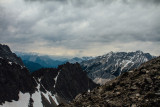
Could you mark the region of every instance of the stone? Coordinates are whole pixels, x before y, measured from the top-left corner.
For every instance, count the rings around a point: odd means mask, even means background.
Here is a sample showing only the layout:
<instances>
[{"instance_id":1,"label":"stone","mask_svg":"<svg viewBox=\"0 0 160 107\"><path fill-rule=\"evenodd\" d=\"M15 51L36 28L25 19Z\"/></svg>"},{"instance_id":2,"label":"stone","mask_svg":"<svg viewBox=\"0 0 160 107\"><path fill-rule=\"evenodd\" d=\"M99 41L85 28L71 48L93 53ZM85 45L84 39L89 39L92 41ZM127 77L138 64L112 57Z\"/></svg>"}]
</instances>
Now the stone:
<instances>
[{"instance_id":1,"label":"stone","mask_svg":"<svg viewBox=\"0 0 160 107\"><path fill-rule=\"evenodd\" d=\"M137 92L136 97L139 97L141 95L138 93Z\"/></svg>"}]
</instances>

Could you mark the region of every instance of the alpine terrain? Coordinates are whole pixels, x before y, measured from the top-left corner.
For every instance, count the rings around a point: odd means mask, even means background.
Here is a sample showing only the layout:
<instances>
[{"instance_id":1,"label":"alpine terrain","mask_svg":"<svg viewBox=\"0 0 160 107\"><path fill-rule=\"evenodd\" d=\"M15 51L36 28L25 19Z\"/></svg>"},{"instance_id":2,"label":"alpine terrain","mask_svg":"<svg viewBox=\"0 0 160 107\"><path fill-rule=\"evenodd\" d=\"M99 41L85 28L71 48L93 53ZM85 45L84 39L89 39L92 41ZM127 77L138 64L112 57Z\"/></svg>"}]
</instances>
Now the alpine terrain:
<instances>
[{"instance_id":1,"label":"alpine terrain","mask_svg":"<svg viewBox=\"0 0 160 107\"><path fill-rule=\"evenodd\" d=\"M90 78L96 83L101 84L105 84L106 82L111 80L120 75L121 73L126 72L138 67L143 63L147 61L152 59L154 57L148 53L144 53L141 51L137 51L135 52L111 52L105 55L96 57L90 60L84 61L80 63L82 68L87 72L89 78Z\"/></svg>"},{"instance_id":2,"label":"alpine terrain","mask_svg":"<svg viewBox=\"0 0 160 107\"><path fill-rule=\"evenodd\" d=\"M1 53L3 53L3 57L1 54L0 61L0 107L55 107L61 103L67 103L75 98L75 96L81 93L83 93L89 90L91 90L97 86L96 84L92 82L92 80L88 78L85 72L83 71L78 63L74 64L67 63L58 67L59 68L44 68L34 72L34 73L30 74L30 73L26 67L18 63L18 59L21 59L11 52L8 46L4 45L0 45L1 47ZM7 51L6 52L6 47L7 47Z\"/></svg>"},{"instance_id":3,"label":"alpine terrain","mask_svg":"<svg viewBox=\"0 0 160 107\"><path fill-rule=\"evenodd\" d=\"M115 79L109 82L104 85L98 87L94 89L90 92L82 93L84 94L79 94L71 103L67 104L61 104L60 107L123 107L159 107L160 103L160 57L155 58L141 65L140 67L129 72L125 72L121 75Z\"/></svg>"}]
</instances>

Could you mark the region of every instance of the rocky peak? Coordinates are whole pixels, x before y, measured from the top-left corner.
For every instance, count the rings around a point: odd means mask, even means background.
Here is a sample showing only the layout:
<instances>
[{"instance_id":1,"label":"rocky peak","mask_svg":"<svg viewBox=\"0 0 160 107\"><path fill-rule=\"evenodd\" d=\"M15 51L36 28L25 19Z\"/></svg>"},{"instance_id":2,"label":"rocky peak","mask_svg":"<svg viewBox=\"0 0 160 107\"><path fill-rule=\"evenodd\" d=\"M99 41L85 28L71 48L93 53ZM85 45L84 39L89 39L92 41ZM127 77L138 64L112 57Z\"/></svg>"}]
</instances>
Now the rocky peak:
<instances>
[{"instance_id":1,"label":"rocky peak","mask_svg":"<svg viewBox=\"0 0 160 107\"><path fill-rule=\"evenodd\" d=\"M36 85L28 70L24 67L16 63L12 62L10 62L10 61L6 59L0 58L0 88L1 86L0 91L0 104L4 103L5 101L9 101L9 102L13 100L16 100L16 102L19 98L18 94L20 93L18 92L27 93L33 93L35 91L35 87Z\"/></svg>"},{"instance_id":2,"label":"rocky peak","mask_svg":"<svg viewBox=\"0 0 160 107\"><path fill-rule=\"evenodd\" d=\"M24 65L20 57L17 57L15 53L12 53L12 52L8 46L6 45L4 45L0 44L0 57L7 59L12 62L18 63L19 64L23 66L24 66Z\"/></svg>"},{"instance_id":3,"label":"rocky peak","mask_svg":"<svg viewBox=\"0 0 160 107\"><path fill-rule=\"evenodd\" d=\"M71 101L77 95L86 91L88 91L89 88L90 90L96 87L97 86L96 84L92 82L92 80L88 78L86 73L83 71L78 63L72 64L68 62L66 64L60 65L57 69L53 68L49 68L41 69L32 73L32 76L36 78L44 87L46 89L52 92L52 94L56 94L60 96L62 98L67 101ZM41 85L41 90L44 91L42 86Z\"/></svg>"},{"instance_id":4,"label":"rocky peak","mask_svg":"<svg viewBox=\"0 0 160 107\"><path fill-rule=\"evenodd\" d=\"M120 75L121 73L129 71L135 68L140 66L143 63L153 58L153 56L148 53L144 53L141 51L138 51L134 52L111 52L105 55L96 57L96 58L87 61L83 61L81 64L82 68L86 71L88 76L95 82L98 83L103 84L110 80L111 80L116 77Z\"/></svg>"}]
</instances>

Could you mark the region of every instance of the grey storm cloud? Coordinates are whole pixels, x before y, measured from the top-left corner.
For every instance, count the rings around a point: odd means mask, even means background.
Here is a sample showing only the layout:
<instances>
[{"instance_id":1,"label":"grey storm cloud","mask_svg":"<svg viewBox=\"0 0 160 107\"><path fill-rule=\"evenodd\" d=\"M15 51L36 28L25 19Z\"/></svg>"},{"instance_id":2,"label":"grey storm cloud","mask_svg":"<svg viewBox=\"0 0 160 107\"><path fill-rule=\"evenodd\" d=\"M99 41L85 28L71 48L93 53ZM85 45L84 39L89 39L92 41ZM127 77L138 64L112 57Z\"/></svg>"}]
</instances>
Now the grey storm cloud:
<instances>
[{"instance_id":1,"label":"grey storm cloud","mask_svg":"<svg viewBox=\"0 0 160 107\"><path fill-rule=\"evenodd\" d=\"M79 52L83 55L89 55L90 52L95 53L94 55L97 55L105 53L104 47L107 51L135 50L136 48L137 50L141 49L148 52L153 52L153 54L159 54L160 51L155 50L153 51L151 47L157 47L160 43L160 13L160 0L23 0L7 0L4 2L0 1L0 42L9 44L18 47L14 50L22 49L19 47L22 46L29 51L35 50L39 47L48 48L54 47L66 50L73 51ZM133 43L141 44L143 45L132 47L131 44L135 44ZM144 46L148 43L147 47ZM39 52L39 50L36 51Z\"/></svg>"},{"instance_id":2,"label":"grey storm cloud","mask_svg":"<svg viewBox=\"0 0 160 107\"><path fill-rule=\"evenodd\" d=\"M92 2L96 3L100 2L107 3L111 3L116 1L118 0L24 0L24 1L29 2L61 2L66 3L71 2L77 4L86 4L86 2L87 1L87 3L94 3ZM150 3L159 4L160 2L159 0L121 0L122 2L127 3L137 3L135 2L140 3Z\"/></svg>"}]
</instances>

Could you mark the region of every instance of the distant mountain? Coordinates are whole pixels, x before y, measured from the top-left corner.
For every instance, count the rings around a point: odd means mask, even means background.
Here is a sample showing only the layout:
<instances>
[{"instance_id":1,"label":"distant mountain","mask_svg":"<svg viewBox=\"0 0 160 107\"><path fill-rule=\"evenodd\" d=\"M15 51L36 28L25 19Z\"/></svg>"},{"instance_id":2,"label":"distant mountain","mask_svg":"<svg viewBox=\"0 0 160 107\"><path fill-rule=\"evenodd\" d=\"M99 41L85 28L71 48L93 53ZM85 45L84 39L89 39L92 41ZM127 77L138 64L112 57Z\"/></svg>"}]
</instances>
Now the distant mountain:
<instances>
[{"instance_id":1,"label":"distant mountain","mask_svg":"<svg viewBox=\"0 0 160 107\"><path fill-rule=\"evenodd\" d=\"M44 68L34 72L31 75L26 67L22 66L16 62L11 62L9 58L11 58L5 56L0 58L0 107L55 107L61 103L67 103L73 99L77 94L82 93L83 93L96 87L97 85L92 80L88 78L86 73L83 71L78 63L73 64L67 63L58 67L59 68ZM4 53L3 50L2 53Z\"/></svg>"},{"instance_id":2,"label":"distant mountain","mask_svg":"<svg viewBox=\"0 0 160 107\"><path fill-rule=\"evenodd\" d=\"M24 64L30 71L31 72L32 72L41 68L53 68L51 67L57 68L58 66L63 64L67 62L74 63L78 62L79 63L83 61L87 61L88 60L93 59L93 57L80 57L82 58L77 57L71 58L67 58L61 57L61 58L57 56L57 57L55 56L39 55L35 53L28 53L16 52L17 56L21 57L21 60L22 58Z\"/></svg>"},{"instance_id":3,"label":"distant mountain","mask_svg":"<svg viewBox=\"0 0 160 107\"><path fill-rule=\"evenodd\" d=\"M21 56L22 61L23 59L24 64L30 71L31 72L36 71L34 70L38 70L38 68L44 68L42 67L47 68L53 68L51 67L57 68L58 66L59 65L64 64L66 61L53 60L53 59L46 55L47 56L41 56L37 54L33 54L25 53L16 52L16 53L20 58Z\"/></svg>"},{"instance_id":4,"label":"distant mountain","mask_svg":"<svg viewBox=\"0 0 160 107\"><path fill-rule=\"evenodd\" d=\"M105 55L96 57L93 59L81 62L81 67L82 65L83 70L85 70L90 78L95 82L101 84L107 83L106 82L111 80L120 75L121 73L126 72L138 67L139 66L143 63L147 61L152 59L154 57L148 53L144 53L141 51L137 51L135 52L111 52Z\"/></svg>"},{"instance_id":5,"label":"distant mountain","mask_svg":"<svg viewBox=\"0 0 160 107\"><path fill-rule=\"evenodd\" d=\"M92 90L90 93L88 92L81 94L78 95L71 103L67 104L62 104L58 107L159 107L160 101L160 57L158 57L156 58L151 60L146 63L143 64L138 68L130 72L125 72L117 78L111 81L104 85L98 87Z\"/></svg>"},{"instance_id":6,"label":"distant mountain","mask_svg":"<svg viewBox=\"0 0 160 107\"><path fill-rule=\"evenodd\" d=\"M20 57L17 57L15 53L12 53L12 52L8 46L6 45L4 45L0 44L0 57L8 59L9 61L17 63L23 66L24 66L24 65Z\"/></svg>"},{"instance_id":7,"label":"distant mountain","mask_svg":"<svg viewBox=\"0 0 160 107\"><path fill-rule=\"evenodd\" d=\"M77 63L75 62L81 63L82 61L86 61L94 58L92 57L84 57L80 58L78 57L74 57L74 58L67 60L68 62L73 63Z\"/></svg>"},{"instance_id":8,"label":"distant mountain","mask_svg":"<svg viewBox=\"0 0 160 107\"><path fill-rule=\"evenodd\" d=\"M23 60L24 65L27 67L30 72L33 72L42 68L44 67L39 64L31 61Z\"/></svg>"}]
</instances>

